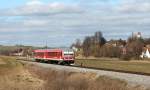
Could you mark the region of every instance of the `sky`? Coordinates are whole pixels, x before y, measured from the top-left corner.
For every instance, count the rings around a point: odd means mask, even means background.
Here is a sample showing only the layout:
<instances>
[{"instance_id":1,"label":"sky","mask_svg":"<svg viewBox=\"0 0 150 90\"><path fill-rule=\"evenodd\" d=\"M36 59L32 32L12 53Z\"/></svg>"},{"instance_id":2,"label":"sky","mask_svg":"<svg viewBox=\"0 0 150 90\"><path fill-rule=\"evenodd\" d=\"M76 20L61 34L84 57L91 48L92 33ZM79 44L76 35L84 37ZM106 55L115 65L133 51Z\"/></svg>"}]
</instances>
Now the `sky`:
<instances>
[{"instance_id":1,"label":"sky","mask_svg":"<svg viewBox=\"0 0 150 90\"><path fill-rule=\"evenodd\" d=\"M10 0L1 0L0 3L0 45L14 45L18 44L38 46L46 46L46 42L49 47L55 47L70 46L75 40L79 38L79 39L83 40L85 36L93 35L97 31L102 31L103 35L107 40L114 39L120 39L118 38L126 39L134 32L141 32L143 37L146 38L150 36L150 0Z\"/></svg>"}]
</instances>

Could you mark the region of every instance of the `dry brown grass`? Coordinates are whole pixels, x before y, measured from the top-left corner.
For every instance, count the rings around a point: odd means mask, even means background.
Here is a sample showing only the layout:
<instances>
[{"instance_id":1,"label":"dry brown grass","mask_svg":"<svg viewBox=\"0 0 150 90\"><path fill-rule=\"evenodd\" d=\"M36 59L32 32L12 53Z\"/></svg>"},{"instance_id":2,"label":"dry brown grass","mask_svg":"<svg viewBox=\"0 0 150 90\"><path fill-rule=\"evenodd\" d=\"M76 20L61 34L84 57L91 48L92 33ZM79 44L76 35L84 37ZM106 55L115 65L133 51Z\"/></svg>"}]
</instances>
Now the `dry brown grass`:
<instances>
[{"instance_id":1,"label":"dry brown grass","mask_svg":"<svg viewBox=\"0 0 150 90\"><path fill-rule=\"evenodd\" d=\"M0 57L0 59L4 62L6 63L4 64L0 64L0 90L39 90L37 89L41 90L43 90L39 88L41 87L43 82L41 82L43 81L37 78L32 76L19 62L15 61L15 59L6 57Z\"/></svg>"},{"instance_id":2,"label":"dry brown grass","mask_svg":"<svg viewBox=\"0 0 150 90\"><path fill-rule=\"evenodd\" d=\"M19 63L13 58L4 57L0 57L6 64L3 65L2 63L0 66L0 90L146 90L139 86L133 87L129 87L127 83L123 81L115 79L112 79L108 77L103 76L99 77L96 76L96 74L90 73L79 73L71 72L59 71L55 71L50 69L46 69L33 65L24 65L24 66Z\"/></svg>"},{"instance_id":3,"label":"dry brown grass","mask_svg":"<svg viewBox=\"0 0 150 90\"><path fill-rule=\"evenodd\" d=\"M43 89L44 90L146 90L140 86L133 87L129 86L126 82L119 80L115 79L111 79L111 78L104 76L98 77L97 78L95 74L89 73L78 73L62 71L56 71L48 69L45 69L32 65L28 66L26 66L30 72L36 76L38 75L39 78L45 81L45 83Z\"/></svg>"}]
</instances>

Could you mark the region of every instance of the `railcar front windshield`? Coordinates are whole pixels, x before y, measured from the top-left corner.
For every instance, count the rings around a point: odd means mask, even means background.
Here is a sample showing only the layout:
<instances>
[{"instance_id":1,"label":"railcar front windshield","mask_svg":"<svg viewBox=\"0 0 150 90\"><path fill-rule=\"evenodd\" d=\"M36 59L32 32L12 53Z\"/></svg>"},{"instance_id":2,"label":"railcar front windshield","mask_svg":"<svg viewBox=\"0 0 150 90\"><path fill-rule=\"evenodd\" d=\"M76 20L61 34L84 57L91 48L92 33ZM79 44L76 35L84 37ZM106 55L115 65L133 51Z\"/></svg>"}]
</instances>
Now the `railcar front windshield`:
<instances>
[{"instance_id":1,"label":"railcar front windshield","mask_svg":"<svg viewBox=\"0 0 150 90\"><path fill-rule=\"evenodd\" d=\"M73 54L63 54L66 55L75 55Z\"/></svg>"}]
</instances>

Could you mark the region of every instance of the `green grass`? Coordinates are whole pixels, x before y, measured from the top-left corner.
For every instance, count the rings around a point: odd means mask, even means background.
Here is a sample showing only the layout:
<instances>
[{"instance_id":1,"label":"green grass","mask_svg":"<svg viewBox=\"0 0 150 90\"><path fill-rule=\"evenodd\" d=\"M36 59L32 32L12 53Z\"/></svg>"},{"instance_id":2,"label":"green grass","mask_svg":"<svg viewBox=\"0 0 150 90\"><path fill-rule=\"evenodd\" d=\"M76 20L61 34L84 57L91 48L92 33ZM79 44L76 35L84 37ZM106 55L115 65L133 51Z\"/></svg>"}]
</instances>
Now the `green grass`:
<instances>
[{"instance_id":1,"label":"green grass","mask_svg":"<svg viewBox=\"0 0 150 90\"><path fill-rule=\"evenodd\" d=\"M76 63L74 64L81 65L81 62L83 66L88 67L102 68L106 69L121 70L126 71L137 72L146 73L150 74L150 62L143 62L139 61L141 62L136 61L138 62L132 61L127 61L113 60L108 60L94 59L78 59L74 62Z\"/></svg>"}]
</instances>

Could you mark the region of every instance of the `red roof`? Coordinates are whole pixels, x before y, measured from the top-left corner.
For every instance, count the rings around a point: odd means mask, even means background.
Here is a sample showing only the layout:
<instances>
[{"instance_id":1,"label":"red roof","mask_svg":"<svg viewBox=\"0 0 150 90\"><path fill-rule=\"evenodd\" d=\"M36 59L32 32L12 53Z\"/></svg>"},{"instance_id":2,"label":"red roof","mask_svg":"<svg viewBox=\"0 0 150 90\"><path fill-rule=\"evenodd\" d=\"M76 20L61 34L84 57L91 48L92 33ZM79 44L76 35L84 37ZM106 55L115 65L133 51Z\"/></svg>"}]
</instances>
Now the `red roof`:
<instances>
[{"instance_id":1,"label":"red roof","mask_svg":"<svg viewBox=\"0 0 150 90\"><path fill-rule=\"evenodd\" d=\"M41 49L37 50L34 50L34 52L62 52L62 50L60 49Z\"/></svg>"}]
</instances>

